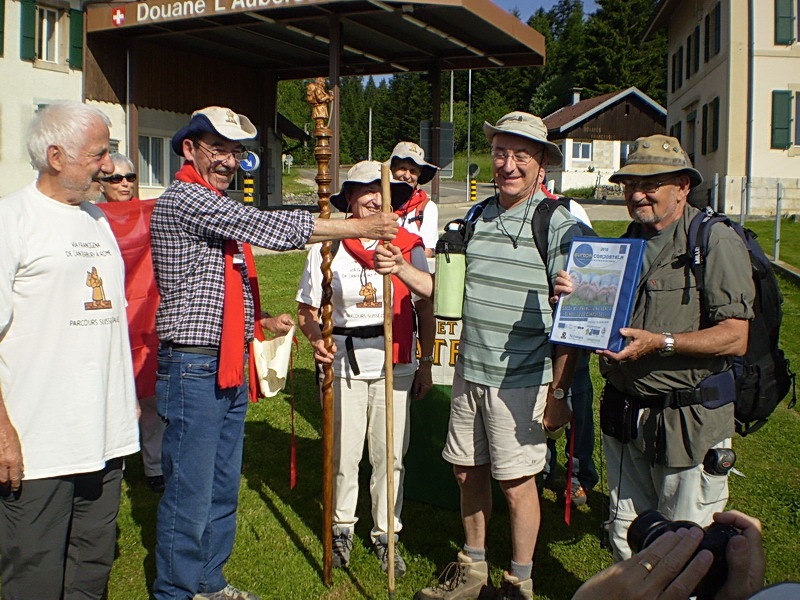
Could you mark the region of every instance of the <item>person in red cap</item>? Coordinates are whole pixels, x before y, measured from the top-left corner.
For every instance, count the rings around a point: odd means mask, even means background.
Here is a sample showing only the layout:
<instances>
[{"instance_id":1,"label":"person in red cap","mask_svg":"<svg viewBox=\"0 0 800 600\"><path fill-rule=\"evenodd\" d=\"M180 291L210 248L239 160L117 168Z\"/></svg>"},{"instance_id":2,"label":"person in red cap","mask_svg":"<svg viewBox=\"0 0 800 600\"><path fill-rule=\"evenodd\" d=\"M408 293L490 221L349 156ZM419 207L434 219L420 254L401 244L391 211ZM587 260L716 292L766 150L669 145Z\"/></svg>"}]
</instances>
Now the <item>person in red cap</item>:
<instances>
[{"instance_id":1,"label":"person in red cap","mask_svg":"<svg viewBox=\"0 0 800 600\"><path fill-rule=\"evenodd\" d=\"M189 123L172 137L172 150L186 160L173 181L156 202L151 221L152 256L161 302L155 319L159 338L157 397L159 413L166 423L162 446L162 464L166 487L157 511L156 576L153 591L157 600L259 600L257 595L237 589L226 581L222 571L231 554L234 542L248 389L244 379L245 346L254 336L254 322L276 334L285 334L294 322L288 314L267 317L256 304L257 284L249 244L278 251L300 248L311 242L358 237L391 241L397 233L396 215L379 213L359 220L315 220L308 211L262 211L231 200L225 193L246 150L243 142L256 138L257 130L248 118L228 108L213 106L194 112Z\"/></svg>"}]
</instances>

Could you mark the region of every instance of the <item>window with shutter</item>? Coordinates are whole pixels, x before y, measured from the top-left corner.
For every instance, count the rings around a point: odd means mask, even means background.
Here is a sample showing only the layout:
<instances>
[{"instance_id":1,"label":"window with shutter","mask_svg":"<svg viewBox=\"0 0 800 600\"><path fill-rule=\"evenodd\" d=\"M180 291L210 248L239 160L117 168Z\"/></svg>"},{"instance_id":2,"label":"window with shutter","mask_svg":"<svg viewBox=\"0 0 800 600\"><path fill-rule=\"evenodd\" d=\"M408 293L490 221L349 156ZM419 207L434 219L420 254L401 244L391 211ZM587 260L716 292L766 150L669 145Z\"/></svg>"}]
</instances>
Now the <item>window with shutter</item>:
<instances>
[{"instance_id":1,"label":"window with shutter","mask_svg":"<svg viewBox=\"0 0 800 600\"><path fill-rule=\"evenodd\" d=\"M72 68L77 69L82 69L83 63L83 11L72 9L69 12L69 63Z\"/></svg>"},{"instance_id":2,"label":"window with shutter","mask_svg":"<svg viewBox=\"0 0 800 600\"><path fill-rule=\"evenodd\" d=\"M711 47L711 23L710 14L706 14L704 22L704 62L708 62L711 55L710 51Z\"/></svg>"},{"instance_id":3,"label":"window with shutter","mask_svg":"<svg viewBox=\"0 0 800 600\"><path fill-rule=\"evenodd\" d=\"M5 2L0 2L0 56L3 56L4 50L4 27L5 21L4 17L5 7Z\"/></svg>"},{"instance_id":4,"label":"window with shutter","mask_svg":"<svg viewBox=\"0 0 800 600\"><path fill-rule=\"evenodd\" d=\"M714 48L713 54L715 55L719 53L721 49L722 20L721 9L721 3L717 2L714 9Z\"/></svg>"},{"instance_id":5,"label":"window with shutter","mask_svg":"<svg viewBox=\"0 0 800 600\"><path fill-rule=\"evenodd\" d=\"M711 120L712 124L711 137L711 152L718 150L719 146L720 128L720 101L718 96L711 103Z\"/></svg>"},{"instance_id":6,"label":"window with shutter","mask_svg":"<svg viewBox=\"0 0 800 600\"><path fill-rule=\"evenodd\" d=\"M708 151L708 104L704 104L702 108L702 116L701 139L701 152L704 156Z\"/></svg>"},{"instance_id":7,"label":"window with shutter","mask_svg":"<svg viewBox=\"0 0 800 600\"><path fill-rule=\"evenodd\" d=\"M20 3L21 10L20 19L20 59L27 60L33 61L36 57L36 28L37 14L36 5L33 0L22 0Z\"/></svg>"}]
</instances>

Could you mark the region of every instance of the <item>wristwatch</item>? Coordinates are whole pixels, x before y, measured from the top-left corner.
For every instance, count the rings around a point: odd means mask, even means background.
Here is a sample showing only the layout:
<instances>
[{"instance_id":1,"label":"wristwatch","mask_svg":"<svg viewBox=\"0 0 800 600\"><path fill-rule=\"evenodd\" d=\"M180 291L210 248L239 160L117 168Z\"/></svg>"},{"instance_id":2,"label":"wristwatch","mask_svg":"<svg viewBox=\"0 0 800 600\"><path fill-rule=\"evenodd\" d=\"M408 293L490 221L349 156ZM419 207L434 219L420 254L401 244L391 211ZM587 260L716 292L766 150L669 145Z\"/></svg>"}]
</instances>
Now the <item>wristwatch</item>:
<instances>
[{"instance_id":1,"label":"wristwatch","mask_svg":"<svg viewBox=\"0 0 800 600\"><path fill-rule=\"evenodd\" d=\"M560 388L551 388L552 390L554 399L558 400L562 400L566 398L566 393L564 389L559 387Z\"/></svg>"},{"instance_id":2,"label":"wristwatch","mask_svg":"<svg viewBox=\"0 0 800 600\"><path fill-rule=\"evenodd\" d=\"M675 340L672 334L668 332L661 332L665 337L664 347L658 352L662 356L671 356L675 354Z\"/></svg>"}]
</instances>

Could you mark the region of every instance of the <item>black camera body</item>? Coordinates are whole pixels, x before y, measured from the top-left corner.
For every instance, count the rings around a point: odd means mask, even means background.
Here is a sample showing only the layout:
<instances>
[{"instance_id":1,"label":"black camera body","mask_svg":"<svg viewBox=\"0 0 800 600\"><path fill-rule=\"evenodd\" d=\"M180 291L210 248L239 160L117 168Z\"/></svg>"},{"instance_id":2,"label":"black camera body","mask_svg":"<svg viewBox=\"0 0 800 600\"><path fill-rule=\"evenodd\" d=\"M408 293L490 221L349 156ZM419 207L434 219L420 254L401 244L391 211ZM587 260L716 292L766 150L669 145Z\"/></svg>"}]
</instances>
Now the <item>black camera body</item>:
<instances>
[{"instance_id":1,"label":"black camera body","mask_svg":"<svg viewBox=\"0 0 800 600\"><path fill-rule=\"evenodd\" d=\"M731 526L714 522L704 529L705 535L695 554L705 549L711 551L713 555L713 562L709 571L699 583L691 595L696 596L698 600L713 600L717 593L724 584L728 575L728 567L726 557L727 542L733 537L740 534L739 530ZM665 532L700 526L692 521L671 521L655 510L648 510L638 516L631 524L628 530L627 537L628 543L632 550L637 553L647 547Z\"/></svg>"}]
</instances>

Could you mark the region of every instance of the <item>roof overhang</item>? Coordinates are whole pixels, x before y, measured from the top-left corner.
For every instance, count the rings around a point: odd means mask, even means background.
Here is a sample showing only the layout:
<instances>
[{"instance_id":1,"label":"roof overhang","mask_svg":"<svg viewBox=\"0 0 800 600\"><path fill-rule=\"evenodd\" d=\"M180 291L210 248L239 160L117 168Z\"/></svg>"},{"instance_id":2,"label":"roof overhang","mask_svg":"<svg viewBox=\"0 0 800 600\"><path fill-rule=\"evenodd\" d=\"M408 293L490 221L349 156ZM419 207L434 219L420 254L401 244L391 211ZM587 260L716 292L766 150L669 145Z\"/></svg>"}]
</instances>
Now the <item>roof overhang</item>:
<instances>
[{"instance_id":1,"label":"roof overhang","mask_svg":"<svg viewBox=\"0 0 800 600\"><path fill-rule=\"evenodd\" d=\"M643 102L651 107L658 113L666 117L667 113L665 108L646 94L634 86L632 86L615 94L596 106L561 125L550 130L560 133L564 132L587 120L630 95L640 98ZM558 110L547 117L548 118L558 113Z\"/></svg>"},{"instance_id":2,"label":"roof overhang","mask_svg":"<svg viewBox=\"0 0 800 600\"><path fill-rule=\"evenodd\" d=\"M680 2L680 0L660 0L645 28L642 40L647 41L654 33L667 26L670 16Z\"/></svg>"},{"instance_id":3,"label":"roof overhang","mask_svg":"<svg viewBox=\"0 0 800 600\"><path fill-rule=\"evenodd\" d=\"M367 75L429 70L434 66L444 70L540 65L544 63L545 41L542 35L489 0L146 0L139 2L112 2L87 5L87 36L113 37L117 41L133 38L201 56L209 56L245 67L273 73L280 79L295 79L328 75L330 67L331 40L336 22L341 25L341 75Z\"/></svg>"}]
</instances>

